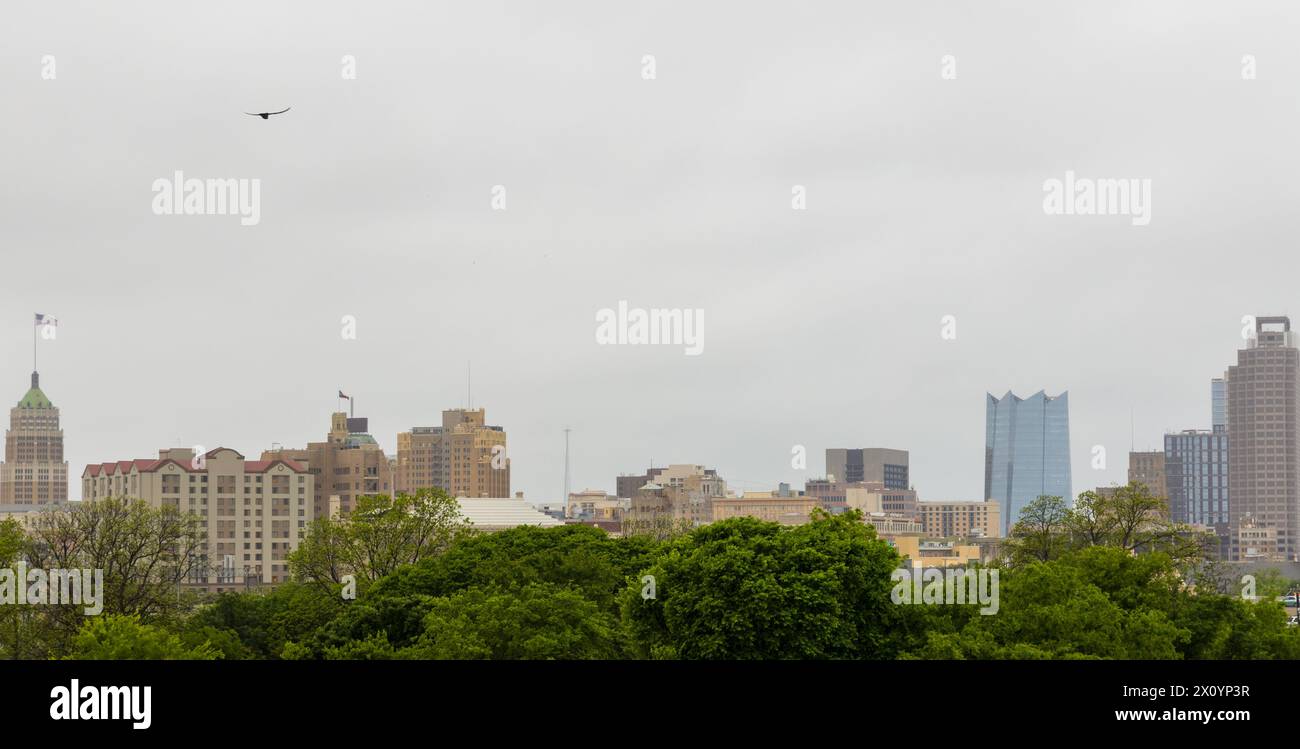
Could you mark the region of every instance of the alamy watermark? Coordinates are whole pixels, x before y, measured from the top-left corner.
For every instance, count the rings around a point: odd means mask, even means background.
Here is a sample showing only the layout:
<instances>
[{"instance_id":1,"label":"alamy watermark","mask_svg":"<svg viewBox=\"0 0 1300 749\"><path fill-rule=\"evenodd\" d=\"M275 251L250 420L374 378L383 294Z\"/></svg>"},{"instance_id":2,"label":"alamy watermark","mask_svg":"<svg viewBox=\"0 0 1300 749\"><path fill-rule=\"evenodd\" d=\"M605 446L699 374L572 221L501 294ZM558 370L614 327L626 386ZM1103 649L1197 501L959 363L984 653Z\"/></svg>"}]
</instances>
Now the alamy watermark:
<instances>
[{"instance_id":1,"label":"alamy watermark","mask_svg":"<svg viewBox=\"0 0 1300 749\"><path fill-rule=\"evenodd\" d=\"M1076 177L1075 171L1067 171L1064 180L1049 178L1043 182L1043 191L1047 194L1043 202L1044 213L1051 215L1118 215L1131 216L1132 225L1145 226L1151 222L1151 179L1097 179Z\"/></svg>"},{"instance_id":2,"label":"alamy watermark","mask_svg":"<svg viewBox=\"0 0 1300 749\"><path fill-rule=\"evenodd\" d=\"M260 220L260 179L209 179L185 178L182 171L177 170L171 180L160 178L154 181L152 187L154 194L152 208L154 215L238 215L243 226L257 225Z\"/></svg>"},{"instance_id":3,"label":"alamy watermark","mask_svg":"<svg viewBox=\"0 0 1300 749\"><path fill-rule=\"evenodd\" d=\"M630 308L626 300L619 300L617 309L603 308L596 312L597 327L595 332L596 342L600 345L680 345L685 347L684 354L690 356L702 354L704 345L704 309L656 309Z\"/></svg>"},{"instance_id":4,"label":"alamy watermark","mask_svg":"<svg viewBox=\"0 0 1300 749\"><path fill-rule=\"evenodd\" d=\"M72 604L85 606L84 613L88 616L96 616L103 612L104 594L103 569L28 569L26 562L20 561L12 568L0 568L0 605L65 605Z\"/></svg>"}]
</instances>

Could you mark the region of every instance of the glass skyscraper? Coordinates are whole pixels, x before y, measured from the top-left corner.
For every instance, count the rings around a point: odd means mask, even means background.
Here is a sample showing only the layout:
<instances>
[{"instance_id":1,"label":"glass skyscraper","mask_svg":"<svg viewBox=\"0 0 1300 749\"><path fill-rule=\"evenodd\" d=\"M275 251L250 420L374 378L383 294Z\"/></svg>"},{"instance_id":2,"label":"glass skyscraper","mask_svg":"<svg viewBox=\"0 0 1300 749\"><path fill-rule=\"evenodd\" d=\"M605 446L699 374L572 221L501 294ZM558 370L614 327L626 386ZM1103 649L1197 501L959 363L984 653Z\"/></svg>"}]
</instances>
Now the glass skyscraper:
<instances>
[{"instance_id":1,"label":"glass skyscraper","mask_svg":"<svg viewBox=\"0 0 1300 749\"><path fill-rule=\"evenodd\" d=\"M1217 534L1226 539L1229 516L1229 498L1228 489L1229 453L1228 434L1219 426L1212 431L1192 430L1164 435L1164 446L1171 519L1179 523L1199 524L1213 528Z\"/></svg>"},{"instance_id":2,"label":"glass skyscraper","mask_svg":"<svg viewBox=\"0 0 1300 749\"><path fill-rule=\"evenodd\" d=\"M1211 382L1212 419L1211 423L1213 432L1226 432L1227 400L1226 382L1221 378L1215 378Z\"/></svg>"},{"instance_id":3,"label":"glass skyscraper","mask_svg":"<svg viewBox=\"0 0 1300 749\"><path fill-rule=\"evenodd\" d=\"M1068 391L1052 398L1041 390L1028 398L1019 398L1009 391L1000 399L988 393L986 405L985 499L999 500L1003 509L1003 535L1007 537L1025 505L1041 496L1059 496L1072 505L1069 436Z\"/></svg>"}]
</instances>

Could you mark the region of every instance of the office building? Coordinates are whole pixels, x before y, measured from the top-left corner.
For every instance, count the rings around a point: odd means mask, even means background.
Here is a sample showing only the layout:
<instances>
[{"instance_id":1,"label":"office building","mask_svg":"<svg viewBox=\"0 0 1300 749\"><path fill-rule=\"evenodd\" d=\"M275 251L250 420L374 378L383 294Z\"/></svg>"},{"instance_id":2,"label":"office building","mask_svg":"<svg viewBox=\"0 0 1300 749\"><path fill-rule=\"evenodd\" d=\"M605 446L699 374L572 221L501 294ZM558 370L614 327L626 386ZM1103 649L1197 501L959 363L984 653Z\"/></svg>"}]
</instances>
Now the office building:
<instances>
[{"instance_id":1,"label":"office building","mask_svg":"<svg viewBox=\"0 0 1300 749\"><path fill-rule=\"evenodd\" d=\"M1041 496L1057 496L1072 504L1069 440L1068 392L1052 397L1040 391L1024 400L1008 392L1000 399L988 393L986 401L985 499L997 500L1004 509L1002 536L1006 537L1025 506Z\"/></svg>"},{"instance_id":2,"label":"office building","mask_svg":"<svg viewBox=\"0 0 1300 749\"><path fill-rule=\"evenodd\" d=\"M616 477L616 495L625 499L634 497L646 483L651 483L669 487L676 486L680 487L688 476L699 476L706 480L715 480L723 489L725 495L725 483L717 475L716 470L693 464L672 464L664 467L652 467L642 474L624 474Z\"/></svg>"},{"instance_id":3,"label":"office building","mask_svg":"<svg viewBox=\"0 0 1300 749\"><path fill-rule=\"evenodd\" d=\"M59 412L40 388L38 373L32 372L30 389L10 412L10 428L5 432L4 461L0 465L0 505L40 506L66 502L68 498L68 467L64 459L64 440L59 418Z\"/></svg>"},{"instance_id":4,"label":"office building","mask_svg":"<svg viewBox=\"0 0 1300 749\"><path fill-rule=\"evenodd\" d=\"M1128 482L1145 485L1153 496L1165 499L1169 496L1166 478L1166 453L1162 451L1129 452Z\"/></svg>"},{"instance_id":5,"label":"office building","mask_svg":"<svg viewBox=\"0 0 1300 749\"><path fill-rule=\"evenodd\" d=\"M1229 514L1229 437L1225 431L1185 430L1164 435L1164 448L1170 519L1176 523L1205 526L1214 530L1224 543L1221 552L1231 553L1227 545Z\"/></svg>"},{"instance_id":6,"label":"office building","mask_svg":"<svg viewBox=\"0 0 1300 749\"><path fill-rule=\"evenodd\" d=\"M927 537L938 538L1001 538L1002 526L999 501L994 500L982 501L920 501L917 510L921 520L923 532Z\"/></svg>"},{"instance_id":7,"label":"office building","mask_svg":"<svg viewBox=\"0 0 1300 749\"><path fill-rule=\"evenodd\" d=\"M1226 372L1226 416L1228 439L1228 505L1230 552L1233 560L1244 558L1248 549L1263 550L1281 560L1295 561L1300 548L1297 520L1300 506L1300 446L1297 442L1297 400L1300 390L1297 368L1300 358L1287 317L1257 317L1255 333L1237 353L1237 363Z\"/></svg>"},{"instance_id":8,"label":"office building","mask_svg":"<svg viewBox=\"0 0 1300 749\"><path fill-rule=\"evenodd\" d=\"M841 449L826 449L825 456L827 478L847 484L858 483L880 483L891 489L907 489L911 486L909 472L909 453L905 450L883 448Z\"/></svg>"},{"instance_id":9,"label":"office building","mask_svg":"<svg viewBox=\"0 0 1300 749\"><path fill-rule=\"evenodd\" d=\"M1223 378L1216 378L1211 380L1211 402L1212 406L1211 421L1211 430L1217 432L1226 432L1227 426L1227 392L1226 383Z\"/></svg>"},{"instance_id":10,"label":"office building","mask_svg":"<svg viewBox=\"0 0 1300 749\"><path fill-rule=\"evenodd\" d=\"M331 414L330 430L325 441L309 443L305 449L275 449L262 452L262 460L289 460L303 465L314 478L314 492L312 506L313 518L330 517L330 497L339 497L338 507L344 515L354 510L358 497L370 495L391 494L393 490L393 467L375 439L368 432L368 419L351 417L342 411Z\"/></svg>"},{"instance_id":11,"label":"office building","mask_svg":"<svg viewBox=\"0 0 1300 749\"><path fill-rule=\"evenodd\" d=\"M510 497L510 460L507 453L507 437L503 427L485 424L485 409L451 409L443 411L441 427L418 427L398 435L397 470L399 491L412 493L417 489L437 487L456 497Z\"/></svg>"},{"instance_id":12,"label":"office building","mask_svg":"<svg viewBox=\"0 0 1300 749\"><path fill-rule=\"evenodd\" d=\"M445 480L443 431L441 425L430 427L414 427L409 431L397 434L397 458L395 470L395 480L398 491L410 494L421 488L444 487Z\"/></svg>"},{"instance_id":13,"label":"office building","mask_svg":"<svg viewBox=\"0 0 1300 749\"><path fill-rule=\"evenodd\" d=\"M909 489L890 488L879 482L861 482L844 485L844 499L846 509L856 509L868 514L877 513L895 514L910 518L916 518L918 501L916 491Z\"/></svg>"}]
</instances>

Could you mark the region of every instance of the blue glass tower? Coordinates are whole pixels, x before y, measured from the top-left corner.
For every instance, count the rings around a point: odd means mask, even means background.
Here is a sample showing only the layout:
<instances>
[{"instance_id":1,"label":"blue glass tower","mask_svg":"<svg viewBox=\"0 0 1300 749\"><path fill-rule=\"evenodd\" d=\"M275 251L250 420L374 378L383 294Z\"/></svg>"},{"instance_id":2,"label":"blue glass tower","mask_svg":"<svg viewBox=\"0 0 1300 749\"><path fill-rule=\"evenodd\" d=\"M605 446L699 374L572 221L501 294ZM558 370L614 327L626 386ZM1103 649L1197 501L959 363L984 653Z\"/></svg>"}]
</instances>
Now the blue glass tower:
<instances>
[{"instance_id":1,"label":"blue glass tower","mask_svg":"<svg viewBox=\"0 0 1300 749\"><path fill-rule=\"evenodd\" d=\"M1216 378L1211 381L1212 391L1212 432L1226 432L1226 405L1227 397L1225 380L1221 378Z\"/></svg>"},{"instance_id":2,"label":"blue glass tower","mask_svg":"<svg viewBox=\"0 0 1300 749\"><path fill-rule=\"evenodd\" d=\"M1004 535L1008 535L1025 505L1041 496L1058 496L1072 503L1069 437L1068 392L1052 397L1041 390L1028 398L1019 398L1009 391L1000 399L988 393L986 404L985 498L1000 501Z\"/></svg>"}]
</instances>

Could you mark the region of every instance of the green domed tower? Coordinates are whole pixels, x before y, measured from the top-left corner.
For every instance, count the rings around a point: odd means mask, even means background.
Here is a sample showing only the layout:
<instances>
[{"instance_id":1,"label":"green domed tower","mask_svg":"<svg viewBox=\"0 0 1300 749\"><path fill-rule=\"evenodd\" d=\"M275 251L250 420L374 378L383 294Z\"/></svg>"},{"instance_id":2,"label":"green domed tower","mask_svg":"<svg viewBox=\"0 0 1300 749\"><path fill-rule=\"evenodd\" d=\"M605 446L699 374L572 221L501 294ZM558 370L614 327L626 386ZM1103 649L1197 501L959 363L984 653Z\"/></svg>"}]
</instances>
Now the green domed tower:
<instances>
[{"instance_id":1,"label":"green domed tower","mask_svg":"<svg viewBox=\"0 0 1300 749\"><path fill-rule=\"evenodd\" d=\"M59 424L59 412L39 386L39 373L33 371L29 390L10 411L10 426L5 435L4 462L0 464L0 505L40 505L65 502L68 496L68 481L67 464L64 460L63 434Z\"/></svg>"}]
</instances>

